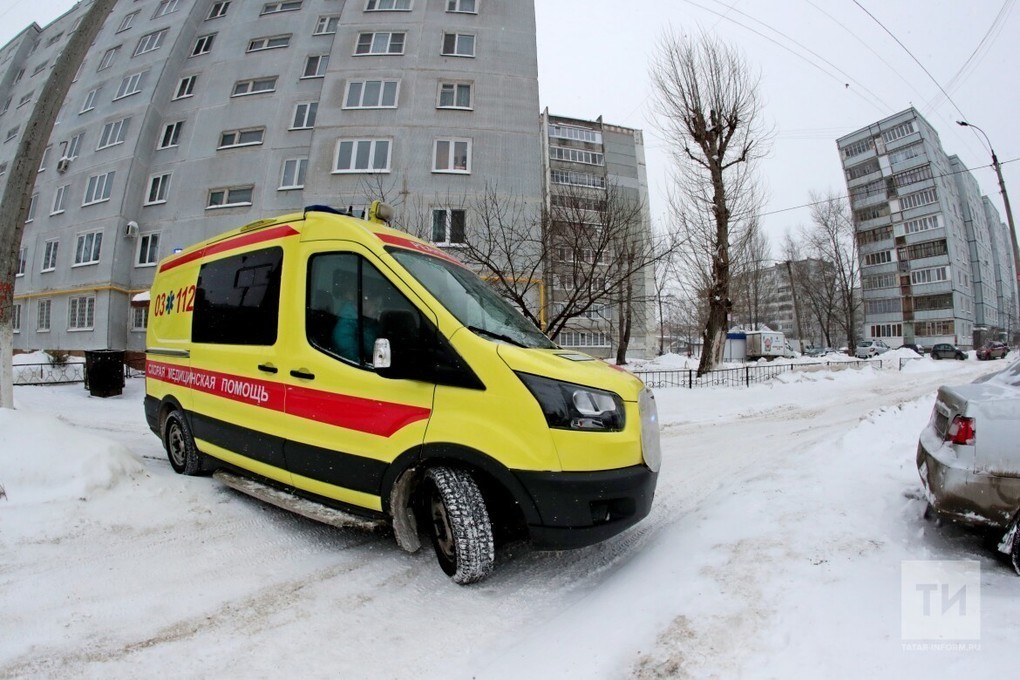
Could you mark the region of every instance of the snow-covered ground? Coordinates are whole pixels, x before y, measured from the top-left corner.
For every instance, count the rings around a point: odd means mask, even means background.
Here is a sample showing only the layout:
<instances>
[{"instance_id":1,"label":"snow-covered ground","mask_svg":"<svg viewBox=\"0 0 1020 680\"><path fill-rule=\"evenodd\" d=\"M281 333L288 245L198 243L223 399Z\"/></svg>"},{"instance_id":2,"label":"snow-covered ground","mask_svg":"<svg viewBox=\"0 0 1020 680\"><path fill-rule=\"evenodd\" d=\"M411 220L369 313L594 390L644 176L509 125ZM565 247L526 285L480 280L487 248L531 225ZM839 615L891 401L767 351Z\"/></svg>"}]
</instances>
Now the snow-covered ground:
<instances>
[{"instance_id":1,"label":"snow-covered ground","mask_svg":"<svg viewBox=\"0 0 1020 680\"><path fill-rule=\"evenodd\" d=\"M914 450L940 383L960 383L1005 366L1003 362L913 360L898 370L898 351L885 358L886 369L802 370L753 387L657 390L664 458L653 512L644 522L603 544L576 551L545 554L517 545L498 554L496 572L483 583L461 588L445 578L428 549L408 556L387 536L322 526L239 495L211 479L175 476L142 414L143 380L129 379L122 397L91 398L81 385L15 388L16 410L0 410L0 480L8 497L0 500L0 677L144 677L539 678L705 678L1013 677L1020 626L1016 603L1020 579L978 536L924 521ZM919 644L902 636L904 561L973 560L980 568L980 637L958 647ZM683 359L669 358L640 368L677 367Z\"/></svg>"}]
</instances>

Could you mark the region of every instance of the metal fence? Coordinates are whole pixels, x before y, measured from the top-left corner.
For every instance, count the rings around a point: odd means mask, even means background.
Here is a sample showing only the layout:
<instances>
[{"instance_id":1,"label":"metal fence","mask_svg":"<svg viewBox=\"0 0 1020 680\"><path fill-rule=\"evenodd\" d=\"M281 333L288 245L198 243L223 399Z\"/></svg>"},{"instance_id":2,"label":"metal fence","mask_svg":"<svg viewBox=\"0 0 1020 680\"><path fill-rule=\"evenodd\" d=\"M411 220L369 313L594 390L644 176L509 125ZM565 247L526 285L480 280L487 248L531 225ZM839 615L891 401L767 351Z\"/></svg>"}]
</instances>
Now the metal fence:
<instances>
[{"instance_id":1,"label":"metal fence","mask_svg":"<svg viewBox=\"0 0 1020 680\"><path fill-rule=\"evenodd\" d=\"M883 363L879 361L858 360L851 361L781 364L774 363L750 364L742 367L714 370L699 376L696 369L686 369L643 371L634 371L634 375L642 379L646 385L654 389L659 388L679 387L685 388L723 386L728 387L740 387L765 383L782 373L797 371L808 371L824 369L835 370L868 366L883 368Z\"/></svg>"},{"instance_id":2,"label":"metal fence","mask_svg":"<svg viewBox=\"0 0 1020 680\"><path fill-rule=\"evenodd\" d=\"M68 362L55 364L51 363L17 364L13 366L13 385L35 385L66 384L84 382L85 378L85 364Z\"/></svg>"}]
</instances>

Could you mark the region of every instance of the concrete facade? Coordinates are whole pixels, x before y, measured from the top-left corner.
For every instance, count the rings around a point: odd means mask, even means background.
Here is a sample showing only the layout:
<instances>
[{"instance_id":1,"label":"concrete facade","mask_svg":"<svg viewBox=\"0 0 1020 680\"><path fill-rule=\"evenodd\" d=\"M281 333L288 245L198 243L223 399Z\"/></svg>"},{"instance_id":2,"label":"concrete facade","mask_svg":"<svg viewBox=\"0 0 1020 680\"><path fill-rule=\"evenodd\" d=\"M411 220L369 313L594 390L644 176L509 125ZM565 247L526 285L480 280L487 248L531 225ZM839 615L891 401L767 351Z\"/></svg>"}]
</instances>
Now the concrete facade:
<instances>
[{"instance_id":1,"label":"concrete facade","mask_svg":"<svg viewBox=\"0 0 1020 680\"><path fill-rule=\"evenodd\" d=\"M543 191L534 4L532 0L291 0L280 2L216 2L209 0L167 0L145 4L121 0L107 20L72 85L38 176L34 213L22 240L24 267L15 285L15 348L75 350L109 348L143 352L147 307L131 299L149 289L158 260L177 249L243 224L318 204L361 210L377 197L397 207L396 225L423 224L440 246L456 249L476 199L490 190L522 200L536 216L541 210ZM90 5L85 1L43 29L33 24L0 50L0 80L9 98L0 117L0 169L5 170L17 148L19 135L59 50Z\"/></svg>"},{"instance_id":2,"label":"concrete facade","mask_svg":"<svg viewBox=\"0 0 1020 680\"><path fill-rule=\"evenodd\" d=\"M951 342L967 349L987 339L1005 339L1016 326L1016 289L1007 241L1000 238L1004 226L987 198L982 196L976 181L957 158L946 155L935 129L912 107L837 140L847 183L859 247L864 315L863 338L881 338L894 347L907 342L930 346L939 342ZM1004 255L1010 258L1007 270Z\"/></svg>"}]
</instances>

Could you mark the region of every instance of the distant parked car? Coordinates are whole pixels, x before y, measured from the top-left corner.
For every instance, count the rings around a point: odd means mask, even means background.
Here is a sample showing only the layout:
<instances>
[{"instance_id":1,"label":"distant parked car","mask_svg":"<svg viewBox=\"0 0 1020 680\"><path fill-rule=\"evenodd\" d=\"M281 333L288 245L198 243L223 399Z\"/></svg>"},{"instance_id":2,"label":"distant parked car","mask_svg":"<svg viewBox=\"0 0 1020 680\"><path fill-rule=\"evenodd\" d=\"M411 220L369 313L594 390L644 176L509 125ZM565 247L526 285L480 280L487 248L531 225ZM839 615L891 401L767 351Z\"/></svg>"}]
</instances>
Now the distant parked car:
<instances>
[{"instance_id":1,"label":"distant parked car","mask_svg":"<svg viewBox=\"0 0 1020 680\"><path fill-rule=\"evenodd\" d=\"M939 343L932 346L931 357L936 360L941 359L952 359L965 360L967 357L966 353L954 345L949 343Z\"/></svg>"},{"instance_id":2,"label":"distant parked car","mask_svg":"<svg viewBox=\"0 0 1020 680\"><path fill-rule=\"evenodd\" d=\"M925 349L923 346L911 343L907 343L900 346L896 349L909 349L913 351L919 355L924 355Z\"/></svg>"},{"instance_id":3,"label":"distant parked car","mask_svg":"<svg viewBox=\"0 0 1020 680\"><path fill-rule=\"evenodd\" d=\"M885 342L879 339L873 340L864 340L857 344L855 355L856 357L865 359L874 357L884 353L891 349Z\"/></svg>"},{"instance_id":4,"label":"distant parked car","mask_svg":"<svg viewBox=\"0 0 1020 680\"><path fill-rule=\"evenodd\" d=\"M1008 346L1001 342L995 341L991 341L986 343L981 347L976 350L976 357L980 360L999 359L1005 357L1009 350Z\"/></svg>"},{"instance_id":5,"label":"distant parked car","mask_svg":"<svg viewBox=\"0 0 1020 680\"><path fill-rule=\"evenodd\" d=\"M970 384L940 387L930 420L919 436L916 461L928 505L927 517L933 513L943 518L995 532L993 538L1003 536L998 549L1010 556L1014 568L1020 575L1020 448L1016 444L1016 436L1020 429L1020 362L1015 362L1003 370L980 378Z\"/></svg>"},{"instance_id":6,"label":"distant parked car","mask_svg":"<svg viewBox=\"0 0 1020 680\"><path fill-rule=\"evenodd\" d=\"M815 358L820 358L836 352L831 347L814 347L806 350L805 356Z\"/></svg>"}]
</instances>

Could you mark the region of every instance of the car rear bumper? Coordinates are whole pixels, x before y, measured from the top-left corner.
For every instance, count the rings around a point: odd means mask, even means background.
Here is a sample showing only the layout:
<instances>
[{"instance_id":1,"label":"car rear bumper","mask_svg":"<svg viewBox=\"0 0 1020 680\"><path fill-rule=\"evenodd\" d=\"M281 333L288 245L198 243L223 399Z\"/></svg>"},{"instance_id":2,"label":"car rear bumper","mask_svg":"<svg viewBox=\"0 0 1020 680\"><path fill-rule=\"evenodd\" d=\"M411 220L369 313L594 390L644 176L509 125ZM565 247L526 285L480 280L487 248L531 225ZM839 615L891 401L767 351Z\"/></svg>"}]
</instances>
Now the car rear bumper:
<instances>
[{"instance_id":1,"label":"car rear bumper","mask_svg":"<svg viewBox=\"0 0 1020 680\"><path fill-rule=\"evenodd\" d=\"M1004 529L1016 514L1020 505L1020 477L1005 476L976 472L951 460L945 454L949 447L942 447L935 451L928 451L922 438L917 450L917 464L925 495L932 508L942 517L965 524Z\"/></svg>"}]
</instances>

